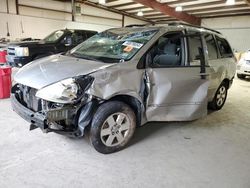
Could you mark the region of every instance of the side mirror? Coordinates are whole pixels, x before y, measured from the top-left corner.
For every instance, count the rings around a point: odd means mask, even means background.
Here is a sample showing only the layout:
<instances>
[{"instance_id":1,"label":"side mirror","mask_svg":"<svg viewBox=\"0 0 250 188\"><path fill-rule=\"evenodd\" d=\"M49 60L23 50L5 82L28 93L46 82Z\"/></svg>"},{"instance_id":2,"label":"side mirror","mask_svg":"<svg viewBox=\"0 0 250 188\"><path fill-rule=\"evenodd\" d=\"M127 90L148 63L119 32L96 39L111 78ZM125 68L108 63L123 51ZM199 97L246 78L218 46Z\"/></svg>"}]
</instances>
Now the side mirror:
<instances>
[{"instance_id":1,"label":"side mirror","mask_svg":"<svg viewBox=\"0 0 250 188\"><path fill-rule=\"evenodd\" d=\"M73 44L73 40L72 36L66 36L64 39L64 45L68 47L68 46L72 46Z\"/></svg>"}]
</instances>

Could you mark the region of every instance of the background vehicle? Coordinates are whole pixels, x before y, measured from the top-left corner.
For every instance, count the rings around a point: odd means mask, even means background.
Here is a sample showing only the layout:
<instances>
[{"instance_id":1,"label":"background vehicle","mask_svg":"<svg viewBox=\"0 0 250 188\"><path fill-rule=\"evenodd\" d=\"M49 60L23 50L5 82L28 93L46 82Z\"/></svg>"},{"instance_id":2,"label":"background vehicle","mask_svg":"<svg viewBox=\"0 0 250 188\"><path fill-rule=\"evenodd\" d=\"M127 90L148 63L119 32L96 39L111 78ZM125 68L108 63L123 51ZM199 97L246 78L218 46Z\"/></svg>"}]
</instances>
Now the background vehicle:
<instances>
[{"instance_id":1,"label":"background vehicle","mask_svg":"<svg viewBox=\"0 0 250 188\"><path fill-rule=\"evenodd\" d=\"M20 67L36 59L58 53L62 52L66 52L87 39L88 38L96 34L98 32L94 31L82 30L76 30L66 29L64 30L58 30L50 34L50 35L39 41L26 41L14 43L10 43L8 46L8 50L7 61L11 66L15 66Z\"/></svg>"},{"instance_id":2,"label":"background vehicle","mask_svg":"<svg viewBox=\"0 0 250 188\"><path fill-rule=\"evenodd\" d=\"M250 51L249 49L247 53L246 51L246 54L242 57L237 65L237 77L241 79L243 79L247 76L250 76Z\"/></svg>"},{"instance_id":3,"label":"background vehicle","mask_svg":"<svg viewBox=\"0 0 250 188\"><path fill-rule=\"evenodd\" d=\"M6 49L7 45L7 43L10 41L8 39L4 38L0 38L0 50L5 49Z\"/></svg>"},{"instance_id":4,"label":"background vehicle","mask_svg":"<svg viewBox=\"0 0 250 188\"><path fill-rule=\"evenodd\" d=\"M39 127L46 132L54 132L78 137L83 136L86 127L90 126L90 140L96 150L102 153L111 153L123 149L132 137L136 127L151 121L189 121L197 119L207 114L207 103L212 110L220 110L226 101L227 91L231 85L235 74L236 64L232 51L226 39L218 32L204 28L200 28L184 25L172 25L165 26L120 28L107 30L92 37L64 55L56 55L38 60L39 66L34 63L24 67L15 76L16 85L12 89L12 107L18 114L31 123L31 129Z\"/></svg>"}]
</instances>

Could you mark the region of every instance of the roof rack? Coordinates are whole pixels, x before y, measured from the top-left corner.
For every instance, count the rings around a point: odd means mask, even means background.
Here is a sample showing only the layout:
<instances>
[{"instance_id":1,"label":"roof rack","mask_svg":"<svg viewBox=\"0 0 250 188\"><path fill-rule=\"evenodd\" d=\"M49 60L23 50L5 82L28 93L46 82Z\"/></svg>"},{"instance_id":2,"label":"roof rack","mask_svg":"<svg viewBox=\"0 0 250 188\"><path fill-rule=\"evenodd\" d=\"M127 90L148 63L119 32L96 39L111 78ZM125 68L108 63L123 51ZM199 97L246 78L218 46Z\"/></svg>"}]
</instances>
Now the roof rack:
<instances>
[{"instance_id":1,"label":"roof rack","mask_svg":"<svg viewBox=\"0 0 250 188\"><path fill-rule=\"evenodd\" d=\"M185 23L184 22L180 22L176 21L177 22L164 22L170 26L176 26L180 25L192 27L200 29L205 29L216 33L220 34L222 33L216 30L201 26L194 25ZM163 21L160 21L158 22L155 23L158 24L162 22Z\"/></svg>"},{"instance_id":2,"label":"roof rack","mask_svg":"<svg viewBox=\"0 0 250 188\"><path fill-rule=\"evenodd\" d=\"M158 21L152 24L134 24L124 26L126 27L143 27L151 25L162 24L160 23L165 24L167 24L169 26L180 26L178 25L182 26L180 25L184 26L187 26L200 29L205 29L219 34L223 34L222 33L216 30L201 26L194 25L185 23L183 22L177 21L173 22L172 20L172 22L166 21L160 21L162 20Z\"/></svg>"},{"instance_id":3,"label":"roof rack","mask_svg":"<svg viewBox=\"0 0 250 188\"><path fill-rule=\"evenodd\" d=\"M148 24L133 24L129 25L124 26L126 27L143 27L147 25Z\"/></svg>"}]
</instances>

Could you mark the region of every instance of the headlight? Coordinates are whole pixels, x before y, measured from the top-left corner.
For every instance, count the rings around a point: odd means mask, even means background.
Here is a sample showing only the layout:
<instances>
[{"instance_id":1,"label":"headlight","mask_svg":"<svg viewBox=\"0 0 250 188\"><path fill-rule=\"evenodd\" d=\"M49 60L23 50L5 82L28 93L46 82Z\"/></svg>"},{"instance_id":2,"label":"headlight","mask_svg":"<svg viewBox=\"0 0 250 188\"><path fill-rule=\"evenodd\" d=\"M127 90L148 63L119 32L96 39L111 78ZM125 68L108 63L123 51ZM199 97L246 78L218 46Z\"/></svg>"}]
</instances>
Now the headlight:
<instances>
[{"instance_id":1,"label":"headlight","mask_svg":"<svg viewBox=\"0 0 250 188\"><path fill-rule=\"evenodd\" d=\"M16 56L20 57L29 56L29 48L27 47L17 47L16 46L15 51Z\"/></svg>"},{"instance_id":2,"label":"headlight","mask_svg":"<svg viewBox=\"0 0 250 188\"><path fill-rule=\"evenodd\" d=\"M74 79L70 78L56 83L41 89L36 93L36 97L41 98L48 101L65 104L66 103L70 103L77 99L77 94L79 89L78 84L76 84Z\"/></svg>"}]
</instances>

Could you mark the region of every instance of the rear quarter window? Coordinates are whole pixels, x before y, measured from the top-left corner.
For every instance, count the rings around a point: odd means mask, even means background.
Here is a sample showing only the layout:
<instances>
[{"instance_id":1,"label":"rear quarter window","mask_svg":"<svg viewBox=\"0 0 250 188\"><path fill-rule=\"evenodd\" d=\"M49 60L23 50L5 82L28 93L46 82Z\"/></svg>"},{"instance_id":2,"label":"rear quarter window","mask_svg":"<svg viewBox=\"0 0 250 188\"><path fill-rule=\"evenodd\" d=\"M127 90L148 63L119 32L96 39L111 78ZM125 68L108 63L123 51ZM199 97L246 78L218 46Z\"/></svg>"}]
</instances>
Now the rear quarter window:
<instances>
[{"instance_id":1,"label":"rear quarter window","mask_svg":"<svg viewBox=\"0 0 250 188\"><path fill-rule=\"evenodd\" d=\"M217 35L216 38L219 50L222 58L233 57L233 53L229 44L226 39L218 37Z\"/></svg>"}]
</instances>

